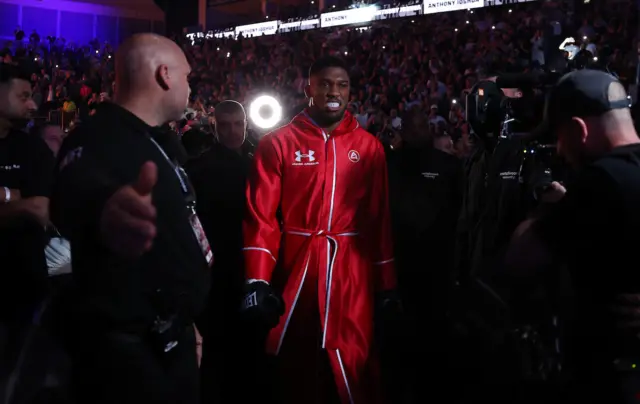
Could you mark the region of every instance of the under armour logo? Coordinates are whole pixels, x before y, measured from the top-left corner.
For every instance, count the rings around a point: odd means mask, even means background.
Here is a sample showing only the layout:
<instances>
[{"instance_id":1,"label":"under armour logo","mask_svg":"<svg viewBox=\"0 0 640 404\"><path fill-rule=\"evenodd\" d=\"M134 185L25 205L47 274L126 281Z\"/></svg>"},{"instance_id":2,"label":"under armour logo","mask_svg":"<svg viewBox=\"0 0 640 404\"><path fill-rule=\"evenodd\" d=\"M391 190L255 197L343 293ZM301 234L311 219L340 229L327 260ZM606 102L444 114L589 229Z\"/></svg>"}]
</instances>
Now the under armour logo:
<instances>
[{"instance_id":1,"label":"under armour logo","mask_svg":"<svg viewBox=\"0 0 640 404\"><path fill-rule=\"evenodd\" d=\"M295 161L297 162L301 162L302 158L306 158L310 162L312 162L316 160L314 156L315 152L312 150L308 150L308 154L304 154L299 150L295 152Z\"/></svg>"}]
</instances>

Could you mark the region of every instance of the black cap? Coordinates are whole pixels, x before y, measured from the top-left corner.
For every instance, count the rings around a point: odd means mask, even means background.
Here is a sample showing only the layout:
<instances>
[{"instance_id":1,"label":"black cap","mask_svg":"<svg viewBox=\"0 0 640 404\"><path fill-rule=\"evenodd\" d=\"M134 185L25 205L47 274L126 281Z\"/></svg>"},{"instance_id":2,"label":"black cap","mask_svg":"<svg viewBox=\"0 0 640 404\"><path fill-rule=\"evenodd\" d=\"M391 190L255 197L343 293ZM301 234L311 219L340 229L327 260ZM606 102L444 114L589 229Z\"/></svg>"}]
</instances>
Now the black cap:
<instances>
[{"instance_id":1,"label":"black cap","mask_svg":"<svg viewBox=\"0 0 640 404\"><path fill-rule=\"evenodd\" d=\"M586 118L598 116L615 109L630 108L631 102L622 85L613 75L597 70L579 70L564 75L551 90L547 98L545 109L545 121L548 129L553 129L559 124L574 117Z\"/></svg>"}]
</instances>

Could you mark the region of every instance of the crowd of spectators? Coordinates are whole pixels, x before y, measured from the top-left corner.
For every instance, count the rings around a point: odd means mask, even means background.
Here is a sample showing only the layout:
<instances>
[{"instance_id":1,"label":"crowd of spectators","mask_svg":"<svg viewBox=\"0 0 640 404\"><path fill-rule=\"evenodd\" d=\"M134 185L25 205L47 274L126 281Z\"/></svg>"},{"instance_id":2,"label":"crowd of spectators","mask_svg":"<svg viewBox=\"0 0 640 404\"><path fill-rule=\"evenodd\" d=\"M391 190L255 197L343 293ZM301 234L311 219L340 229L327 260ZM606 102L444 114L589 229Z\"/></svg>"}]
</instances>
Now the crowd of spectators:
<instances>
[{"instance_id":1,"label":"crowd of spectators","mask_svg":"<svg viewBox=\"0 0 640 404\"><path fill-rule=\"evenodd\" d=\"M308 67L317 56L331 54L344 58L351 67L352 91L349 107L362 126L385 142L393 145L398 142L403 115L408 109L419 109L429 115L433 133L444 138L442 146L464 157L468 152L468 126L465 121L465 93L480 79L504 72L521 72L551 64L550 56L565 37L572 36L597 56L602 65L629 84L634 80L637 61L634 26L637 26L637 14L627 12L632 6L628 0L579 4L557 1L533 2L376 22L370 27L342 27L251 38L227 39L209 39L193 44L186 41L182 44L194 68L191 76L193 113L188 121L172 125L180 133L199 126L205 134L211 127L209 117L216 104L225 99L234 99L246 105L259 94L275 94L285 109L285 120L300 111L306 102L304 92ZM35 32L30 37L7 43L0 55L0 61L9 62L19 59L31 64L34 99L39 107L39 115L66 128L93 111L91 107L113 95L113 48L97 39L86 45L67 44L63 39L41 38Z\"/></svg>"}]
</instances>

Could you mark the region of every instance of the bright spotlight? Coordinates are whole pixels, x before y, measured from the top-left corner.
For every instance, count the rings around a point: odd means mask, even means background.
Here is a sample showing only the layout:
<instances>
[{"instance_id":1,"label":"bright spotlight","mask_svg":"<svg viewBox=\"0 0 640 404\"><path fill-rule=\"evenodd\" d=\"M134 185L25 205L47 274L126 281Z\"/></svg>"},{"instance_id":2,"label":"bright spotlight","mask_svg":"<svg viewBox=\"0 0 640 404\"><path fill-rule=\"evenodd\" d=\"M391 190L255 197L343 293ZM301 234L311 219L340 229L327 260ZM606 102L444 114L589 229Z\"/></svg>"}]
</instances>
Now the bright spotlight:
<instances>
[{"instance_id":1,"label":"bright spotlight","mask_svg":"<svg viewBox=\"0 0 640 404\"><path fill-rule=\"evenodd\" d=\"M249 105L249 116L255 125L262 129L271 129L282 119L282 108L278 101L273 97L264 95L257 98ZM271 110L270 116L264 117L261 113L265 107Z\"/></svg>"}]
</instances>

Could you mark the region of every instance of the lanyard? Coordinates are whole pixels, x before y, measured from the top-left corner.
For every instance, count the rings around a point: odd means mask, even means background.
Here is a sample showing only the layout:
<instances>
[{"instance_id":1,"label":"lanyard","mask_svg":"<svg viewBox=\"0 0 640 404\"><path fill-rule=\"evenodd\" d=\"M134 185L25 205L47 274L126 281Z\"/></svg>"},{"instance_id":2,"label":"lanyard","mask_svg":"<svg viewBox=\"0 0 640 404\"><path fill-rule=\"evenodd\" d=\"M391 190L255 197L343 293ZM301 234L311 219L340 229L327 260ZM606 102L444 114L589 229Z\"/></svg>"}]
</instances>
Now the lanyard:
<instances>
[{"instance_id":1,"label":"lanyard","mask_svg":"<svg viewBox=\"0 0 640 404\"><path fill-rule=\"evenodd\" d=\"M177 164L175 164L171 161L166 153L158 143L150 136L149 138L158 149L173 169L179 181L182 190L184 194L189 194L189 190L185 181L183 177L180 173L180 169Z\"/></svg>"}]
</instances>

